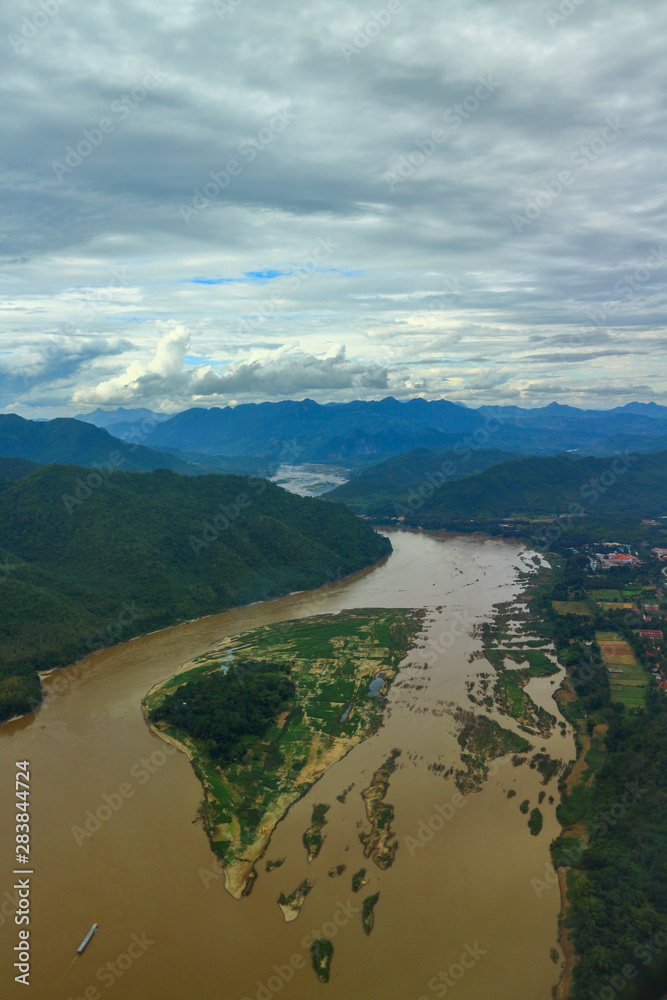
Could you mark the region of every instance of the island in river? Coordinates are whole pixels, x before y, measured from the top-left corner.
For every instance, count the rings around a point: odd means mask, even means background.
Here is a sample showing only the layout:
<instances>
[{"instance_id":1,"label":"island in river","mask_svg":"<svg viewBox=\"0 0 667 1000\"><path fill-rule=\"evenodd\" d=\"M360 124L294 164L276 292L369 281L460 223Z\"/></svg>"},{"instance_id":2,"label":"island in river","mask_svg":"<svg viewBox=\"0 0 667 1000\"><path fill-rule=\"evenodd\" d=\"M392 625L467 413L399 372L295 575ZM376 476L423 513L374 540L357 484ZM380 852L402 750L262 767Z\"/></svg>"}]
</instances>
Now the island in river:
<instances>
[{"instance_id":1,"label":"island in river","mask_svg":"<svg viewBox=\"0 0 667 1000\"><path fill-rule=\"evenodd\" d=\"M386 701L384 694L423 626L424 611L408 609L363 609L270 625L221 640L209 652L185 664L177 674L153 687L143 701L145 716L158 734L186 751L205 791L201 815L213 849L224 865L226 889L237 899L250 891L256 876L256 864L266 851L274 829L290 809L330 767L380 727ZM322 822L327 808L321 804Z\"/></svg>"}]
</instances>

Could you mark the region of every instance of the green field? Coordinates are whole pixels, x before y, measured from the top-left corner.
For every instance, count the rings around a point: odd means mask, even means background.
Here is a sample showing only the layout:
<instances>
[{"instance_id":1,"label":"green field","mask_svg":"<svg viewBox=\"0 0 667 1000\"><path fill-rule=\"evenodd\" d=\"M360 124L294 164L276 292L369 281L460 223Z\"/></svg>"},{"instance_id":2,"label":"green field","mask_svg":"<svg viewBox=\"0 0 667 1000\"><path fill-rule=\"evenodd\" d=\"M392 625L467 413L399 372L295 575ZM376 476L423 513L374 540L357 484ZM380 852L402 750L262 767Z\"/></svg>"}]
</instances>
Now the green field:
<instances>
[{"instance_id":1,"label":"green field","mask_svg":"<svg viewBox=\"0 0 667 1000\"><path fill-rule=\"evenodd\" d=\"M628 707L644 707L649 676L643 667L638 664L630 646L616 632L597 632L596 638L601 648L603 658L608 667L612 701L624 704Z\"/></svg>"},{"instance_id":2,"label":"green field","mask_svg":"<svg viewBox=\"0 0 667 1000\"><path fill-rule=\"evenodd\" d=\"M572 614L583 616L592 617L593 613L588 603L582 599L577 601L553 601L552 604L555 610L561 615Z\"/></svg>"},{"instance_id":3,"label":"green field","mask_svg":"<svg viewBox=\"0 0 667 1000\"><path fill-rule=\"evenodd\" d=\"M590 599L596 602L621 602L624 600L623 595L619 590L611 589L590 590L589 595Z\"/></svg>"}]
</instances>

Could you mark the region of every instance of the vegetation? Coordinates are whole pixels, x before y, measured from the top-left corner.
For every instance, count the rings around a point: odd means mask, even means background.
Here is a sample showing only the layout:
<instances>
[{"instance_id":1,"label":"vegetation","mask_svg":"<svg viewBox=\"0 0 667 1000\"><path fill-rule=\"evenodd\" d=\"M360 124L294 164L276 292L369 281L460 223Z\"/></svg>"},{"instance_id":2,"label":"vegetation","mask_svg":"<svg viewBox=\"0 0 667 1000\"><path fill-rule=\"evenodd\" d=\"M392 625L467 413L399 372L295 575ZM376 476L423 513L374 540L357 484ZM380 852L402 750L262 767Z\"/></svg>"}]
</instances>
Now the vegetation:
<instances>
[{"instance_id":1,"label":"vegetation","mask_svg":"<svg viewBox=\"0 0 667 1000\"><path fill-rule=\"evenodd\" d=\"M295 685L289 678L290 664L273 664L268 661L244 661L242 670L234 666L224 674L221 670L193 677L175 691L166 695L161 705L155 709L152 717L155 722L163 722L189 734L197 743L201 752L215 765L222 768L241 758L259 740L263 738L283 710L291 708L296 691Z\"/></svg>"},{"instance_id":2,"label":"vegetation","mask_svg":"<svg viewBox=\"0 0 667 1000\"><path fill-rule=\"evenodd\" d=\"M462 793L478 790L488 774L488 765L492 760L509 753L523 753L530 749L530 745L526 740L512 732L501 727L496 721L485 716L477 716L469 712L462 711L458 718L464 724L457 740L462 748L461 759L467 769L457 770L455 778L457 786Z\"/></svg>"},{"instance_id":3,"label":"vegetation","mask_svg":"<svg viewBox=\"0 0 667 1000\"><path fill-rule=\"evenodd\" d=\"M278 904L284 915L286 922L290 922L298 917L300 911L308 895L314 887L314 883L306 878L292 893L287 896L281 893L278 899Z\"/></svg>"},{"instance_id":4,"label":"vegetation","mask_svg":"<svg viewBox=\"0 0 667 1000\"><path fill-rule=\"evenodd\" d=\"M387 869L393 864L398 847L398 841L394 835L392 824L394 817L394 809L392 805L385 802L391 776L397 768L397 761L402 752L395 748L384 762L375 772L368 787L361 793L366 805L366 815L371 829L364 829L358 836L364 848L364 857L372 860L381 869Z\"/></svg>"},{"instance_id":5,"label":"vegetation","mask_svg":"<svg viewBox=\"0 0 667 1000\"><path fill-rule=\"evenodd\" d=\"M543 817L539 808L534 808L531 812L528 822L528 825L531 835L536 836L541 832L543 825Z\"/></svg>"},{"instance_id":6,"label":"vegetation","mask_svg":"<svg viewBox=\"0 0 667 1000\"><path fill-rule=\"evenodd\" d=\"M389 542L341 506L292 495L266 480L217 475L186 478L165 470L140 474L116 472L90 479L87 469L48 465L12 482L0 480L0 589L4 611L0 629L0 721L36 708L42 696L36 671L66 665L95 649L185 620L338 579L381 558L391 550Z\"/></svg>"},{"instance_id":7,"label":"vegetation","mask_svg":"<svg viewBox=\"0 0 667 1000\"><path fill-rule=\"evenodd\" d=\"M60 418L48 421L38 421L28 420L15 414L0 414L0 455L8 457L19 457L42 465L55 463L129 472L168 469L184 474L195 475L200 471L188 463L187 457L154 450L143 445L130 444L111 435L108 431L85 422L69 418Z\"/></svg>"},{"instance_id":8,"label":"vegetation","mask_svg":"<svg viewBox=\"0 0 667 1000\"><path fill-rule=\"evenodd\" d=\"M311 947L311 958L313 967L320 981L328 984L330 976L330 968L334 950L331 941L327 939L319 939L314 941Z\"/></svg>"},{"instance_id":9,"label":"vegetation","mask_svg":"<svg viewBox=\"0 0 667 1000\"><path fill-rule=\"evenodd\" d=\"M356 893L359 892L363 885L367 884L366 875L366 868L362 868L352 876L352 891Z\"/></svg>"},{"instance_id":10,"label":"vegetation","mask_svg":"<svg viewBox=\"0 0 667 1000\"><path fill-rule=\"evenodd\" d=\"M326 499L345 503L356 512L378 520L402 516L422 507L424 499L432 495L435 488L445 482L462 479L513 457L510 453L497 450L466 451L462 454L456 451L434 452L424 448L417 448L404 454L392 457L379 464L358 472L346 483L328 493Z\"/></svg>"},{"instance_id":11,"label":"vegetation","mask_svg":"<svg viewBox=\"0 0 667 1000\"><path fill-rule=\"evenodd\" d=\"M306 849L309 861L312 861L319 854L324 841L322 834L322 830L327 821L326 815L330 808L329 805L320 803L313 806L311 821L311 825L303 835L303 843Z\"/></svg>"},{"instance_id":12,"label":"vegetation","mask_svg":"<svg viewBox=\"0 0 667 1000\"><path fill-rule=\"evenodd\" d=\"M663 498L667 489L667 451L616 460L616 471L612 471L609 459L568 456L531 457L503 462L473 476L441 486L415 510L406 512L404 522L430 528L458 528L462 530L486 530L511 529L515 532L535 536L544 531L552 519L566 514L568 531L572 521L581 518L626 520L633 517L660 517L664 509ZM601 485L600 478L611 476L616 488Z\"/></svg>"},{"instance_id":13,"label":"vegetation","mask_svg":"<svg viewBox=\"0 0 667 1000\"><path fill-rule=\"evenodd\" d=\"M632 595L632 603L664 602L654 588L660 579L660 564L645 557L643 566L611 571L603 577L591 574L588 559L582 552L564 550L549 556L554 571L534 590L530 604L535 627L553 639L569 675L559 694L560 708L575 729L578 757L571 771L560 780L561 802L556 813L564 831L551 845L554 867L565 870L568 905L562 929L576 953L569 996L574 1000L586 1000L613 992L623 1000L644 1000L661 995L667 973L667 955L660 941L667 942L667 800L664 791L667 768L667 698L646 669L648 662L664 671L662 644L653 644L651 655L637 634L643 618L630 608L615 610L613 605ZM641 672L641 699L619 695L617 666ZM546 783L560 768L544 753L533 758ZM587 604L590 614L563 614L559 603L572 600ZM647 541L646 549L661 542L661 525L640 529ZM542 820L533 809L528 822L532 833L538 833ZM628 688L638 687L640 678L626 678ZM597 547L602 540L597 532L588 538Z\"/></svg>"},{"instance_id":14,"label":"vegetation","mask_svg":"<svg viewBox=\"0 0 667 1000\"><path fill-rule=\"evenodd\" d=\"M391 609L363 609L264 626L238 636L227 637L173 677L155 687L144 700L145 711L154 728L186 748L205 791L202 817L213 848L225 865L225 887L237 897L249 891L256 876L255 865L267 849L273 831L288 810L330 766L380 727L386 699L369 697L370 681L382 670L387 687L420 628L424 613ZM317 802L304 841L311 859L319 852L329 805ZM393 843L385 812L378 814L378 864Z\"/></svg>"},{"instance_id":15,"label":"vegetation","mask_svg":"<svg viewBox=\"0 0 667 1000\"><path fill-rule=\"evenodd\" d=\"M364 899L362 906L362 924L365 932L368 936L372 932L375 920L374 909L379 899L379 892Z\"/></svg>"}]
</instances>

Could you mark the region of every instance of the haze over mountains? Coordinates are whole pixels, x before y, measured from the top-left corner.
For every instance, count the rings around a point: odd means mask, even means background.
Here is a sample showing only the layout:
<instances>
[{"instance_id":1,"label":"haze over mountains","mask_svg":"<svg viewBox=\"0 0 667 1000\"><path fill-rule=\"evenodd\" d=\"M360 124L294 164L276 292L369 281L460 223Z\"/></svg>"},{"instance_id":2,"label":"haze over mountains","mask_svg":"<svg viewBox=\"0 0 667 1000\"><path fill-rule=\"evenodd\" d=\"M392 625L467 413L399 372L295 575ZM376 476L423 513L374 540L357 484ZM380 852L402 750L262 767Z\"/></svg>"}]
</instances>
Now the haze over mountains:
<instances>
[{"instance_id":1,"label":"haze over mountains","mask_svg":"<svg viewBox=\"0 0 667 1000\"><path fill-rule=\"evenodd\" d=\"M140 432L142 443L154 449L228 456L271 456L290 463L309 462L353 464L378 460L419 447L446 452L471 435L476 445L526 454L553 454L570 449L592 454L613 454L629 448L636 450L660 450L667 439L667 408L653 403L633 403L605 411L583 410L554 403L539 409L524 409L515 406L470 408L445 400L429 401L419 398L403 402L387 396L384 400L320 404L310 400L241 404L234 407L190 408L167 419L151 416L149 411L93 411L86 419L125 439L134 440Z\"/></svg>"},{"instance_id":2,"label":"haze over mountains","mask_svg":"<svg viewBox=\"0 0 667 1000\"><path fill-rule=\"evenodd\" d=\"M87 467L99 466L131 472L145 472L160 469L168 469L186 475L197 475L220 472L254 475L268 475L267 462L256 458L234 458L225 460L215 456L180 455L163 451L158 451L137 443L129 443L112 435L103 428L71 418L57 418L51 421L31 421L14 414L1 414L0 419L0 457L25 459L39 465L56 464L71 464Z\"/></svg>"}]
</instances>

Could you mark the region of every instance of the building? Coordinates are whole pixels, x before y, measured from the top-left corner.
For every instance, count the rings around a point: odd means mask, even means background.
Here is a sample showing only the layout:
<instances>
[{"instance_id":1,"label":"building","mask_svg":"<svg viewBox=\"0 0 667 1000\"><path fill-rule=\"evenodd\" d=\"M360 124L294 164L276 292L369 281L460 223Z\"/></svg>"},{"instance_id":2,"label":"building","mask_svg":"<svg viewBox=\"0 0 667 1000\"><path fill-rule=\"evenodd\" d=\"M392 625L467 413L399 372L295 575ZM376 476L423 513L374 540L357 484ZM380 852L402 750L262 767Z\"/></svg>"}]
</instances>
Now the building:
<instances>
[{"instance_id":1,"label":"building","mask_svg":"<svg viewBox=\"0 0 667 1000\"><path fill-rule=\"evenodd\" d=\"M614 553L608 554L596 553L601 569L608 569L617 566L637 566L643 563L638 557L628 554L622 553Z\"/></svg>"},{"instance_id":2,"label":"building","mask_svg":"<svg viewBox=\"0 0 667 1000\"><path fill-rule=\"evenodd\" d=\"M640 636L643 638L649 638L663 640L663 633L661 630L651 629L640 630Z\"/></svg>"}]
</instances>

